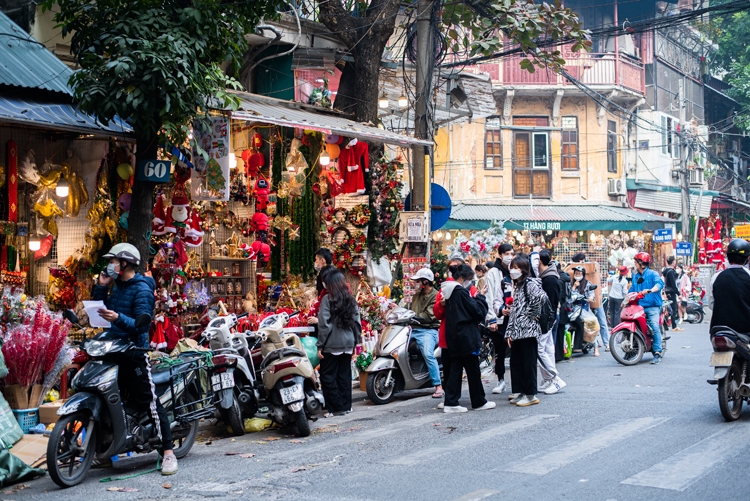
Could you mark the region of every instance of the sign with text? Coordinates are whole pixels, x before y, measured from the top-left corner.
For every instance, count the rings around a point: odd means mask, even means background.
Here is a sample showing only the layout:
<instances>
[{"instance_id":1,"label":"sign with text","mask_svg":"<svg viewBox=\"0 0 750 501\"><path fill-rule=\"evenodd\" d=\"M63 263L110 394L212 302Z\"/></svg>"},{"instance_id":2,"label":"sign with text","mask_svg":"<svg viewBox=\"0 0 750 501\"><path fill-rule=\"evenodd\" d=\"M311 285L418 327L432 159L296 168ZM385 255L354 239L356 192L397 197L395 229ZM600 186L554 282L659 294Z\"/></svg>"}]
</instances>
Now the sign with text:
<instances>
[{"instance_id":1,"label":"sign with text","mask_svg":"<svg viewBox=\"0 0 750 501\"><path fill-rule=\"evenodd\" d=\"M692 256L693 252L692 243L690 242L677 242L675 251L677 256Z\"/></svg>"},{"instance_id":2,"label":"sign with text","mask_svg":"<svg viewBox=\"0 0 750 501\"><path fill-rule=\"evenodd\" d=\"M561 230L561 223L553 221L531 221L527 222L523 222L524 230L536 231L557 230Z\"/></svg>"},{"instance_id":3,"label":"sign with text","mask_svg":"<svg viewBox=\"0 0 750 501\"><path fill-rule=\"evenodd\" d=\"M399 239L402 243L407 242L428 242L427 221L427 216L425 212L411 211L409 212L401 212L400 215Z\"/></svg>"},{"instance_id":4,"label":"sign with text","mask_svg":"<svg viewBox=\"0 0 750 501\"><path fill-rule=\"evenodd\" d=\"M171 162L167 160L141 160L138 164L136 175L136 180L158 183L166 183L170 181Z\"/></svg>"},{"instance_id":5,"label":"sign with text","mask_svg":"<svg viewBox=\"0 0 750 501\"><path fill-rule=\"evenodd\" d=\"M674 239L674 232L672 228L665 228L663 229L658 229L654 230L653 239L653 243L671 243Z\"/></svg>"},{"instance_id":6,"label":"sign with text","mask_svg":"<svg viewBox=\"0 0 750 501\"><path fill-rule=\"evenodd\" d=\"M740 225L735 225L734 230L735 228L735 236L738 238L746 238L744 239L750 238L750 224L744 224Z\"/></svg>"}]
</instances>

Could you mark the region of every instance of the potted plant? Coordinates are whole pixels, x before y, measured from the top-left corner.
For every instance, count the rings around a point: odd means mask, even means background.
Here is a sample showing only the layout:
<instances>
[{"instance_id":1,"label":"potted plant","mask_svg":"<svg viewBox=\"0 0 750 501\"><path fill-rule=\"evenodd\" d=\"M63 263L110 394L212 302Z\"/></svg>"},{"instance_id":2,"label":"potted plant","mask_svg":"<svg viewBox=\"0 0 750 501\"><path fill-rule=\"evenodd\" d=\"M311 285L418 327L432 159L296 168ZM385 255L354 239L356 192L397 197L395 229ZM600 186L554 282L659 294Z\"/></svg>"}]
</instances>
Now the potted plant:
<instances>
[{"instance_id":1,"label":"potted plant","mask_svg":"<svg viewBox=\"0 0 750 501\"><path fill-rule=\"evenodd\" d=\"M355 364L359 372L360 389L363 391L366 391L367 372L365 372L367 368L373 361L373 356L371 352L362 352L356 357Z\"/></svg>"}]
</instances>

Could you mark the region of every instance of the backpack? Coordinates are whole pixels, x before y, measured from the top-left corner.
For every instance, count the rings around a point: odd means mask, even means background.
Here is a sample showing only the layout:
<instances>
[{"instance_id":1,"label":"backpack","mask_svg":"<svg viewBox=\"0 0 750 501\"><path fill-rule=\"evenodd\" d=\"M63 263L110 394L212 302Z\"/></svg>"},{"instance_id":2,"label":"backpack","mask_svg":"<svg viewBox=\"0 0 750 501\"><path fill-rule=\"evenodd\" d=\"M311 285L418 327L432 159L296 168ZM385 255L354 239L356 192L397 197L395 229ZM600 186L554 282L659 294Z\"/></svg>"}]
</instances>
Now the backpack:
<instances>
[{"instance_id":1,"label":"backpack","mask_svg":"<svg viewBox=\"0 0 750 501\"><path fill-rule=\"evenodd\" d=\"M556 320L556 313L552 308L551 303L546 293L544 293L541 306L541 311L538 320L542 333L548 333L552 328ZM527 303L529 302L527 288L527 284L525 281L524 286L524 293L526 297Z\"/></svg>"},{"instance_id":2,"label":"backpack","mask_svg":"<svg viewBox=\"0 0 750 501\"><path fill-rule=\"evenodd\" d=\"M569 277L567 273L563 272L568 276L568 280L567 281L561 278L559 281L560 293L560 297L559 304L561 312L568 312L572 310L572 304L571 300L572 292L572 288Z\"/></svg>"}]
</instances>

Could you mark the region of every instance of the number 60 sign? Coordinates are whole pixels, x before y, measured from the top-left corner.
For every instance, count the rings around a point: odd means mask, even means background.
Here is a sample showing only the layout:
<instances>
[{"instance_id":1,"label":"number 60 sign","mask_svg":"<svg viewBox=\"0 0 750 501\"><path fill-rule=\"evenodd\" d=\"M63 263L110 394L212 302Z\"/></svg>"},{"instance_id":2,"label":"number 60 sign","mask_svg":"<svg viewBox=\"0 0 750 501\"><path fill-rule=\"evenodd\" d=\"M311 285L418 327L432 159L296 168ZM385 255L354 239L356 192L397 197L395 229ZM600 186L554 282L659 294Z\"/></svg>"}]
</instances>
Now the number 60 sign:
<instances>
[{"instance_id":1,"label":"number 60 sign","mask_svg":"<svg viewBox=\"0 0 750 501\"><path fill-rule=\"evenodd\" d=\"M143 160L138 163L138 167L136 173L136 180L158 183L164 183L169 182L170 177L171 163L170 161L160 160Z\"/></svg>"}]
</instances>

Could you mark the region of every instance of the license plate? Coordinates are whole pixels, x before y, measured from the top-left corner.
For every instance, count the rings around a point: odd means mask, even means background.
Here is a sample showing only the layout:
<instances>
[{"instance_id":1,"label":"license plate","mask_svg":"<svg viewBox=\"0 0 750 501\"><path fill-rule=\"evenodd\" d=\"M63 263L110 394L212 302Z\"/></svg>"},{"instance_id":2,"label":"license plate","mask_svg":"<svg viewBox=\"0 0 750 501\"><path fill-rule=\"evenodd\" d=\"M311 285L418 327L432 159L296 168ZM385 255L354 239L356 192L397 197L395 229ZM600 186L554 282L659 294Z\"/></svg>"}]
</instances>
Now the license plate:
<instances>
[{"instance_id":1,"label":"license plate","mask_svg":"<svg viewBox=\"0 0 750 501\"><path fill-rule=\"evenodd\" d=\"M286 404L304 399L304 392L301 384L295 384L294 386L281 388L280 392L281 394L282 403Z\"/></svg>"},{"instance_id":2,"label":"license plate","mask_svg":"<svg viewBox=\"0 0 750 501\"><path fill-rule=\"evenodd\" d=\"M231 388L235 385L232 373L226 373L216 374L211 377L211 381L213 390L217 391L222 389Z\"/></svg>"},{"instance_id":3,"label":"license plate","mask_svg":"<svg viewBox=\"0 0 750 501\"><path fill-rule=\"evenodd\" d=\"M729 351L727 352L716 352L712 353L710 362L709 366L714 367L723 367L730 366L732 361L733 356L733 352Z\"/></svg>"}]
</instances>

